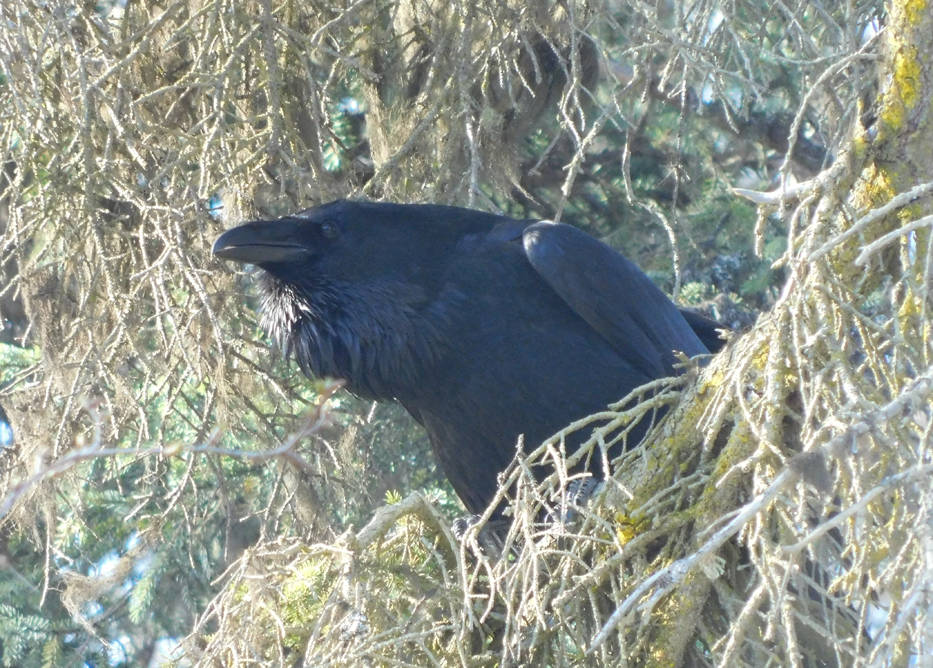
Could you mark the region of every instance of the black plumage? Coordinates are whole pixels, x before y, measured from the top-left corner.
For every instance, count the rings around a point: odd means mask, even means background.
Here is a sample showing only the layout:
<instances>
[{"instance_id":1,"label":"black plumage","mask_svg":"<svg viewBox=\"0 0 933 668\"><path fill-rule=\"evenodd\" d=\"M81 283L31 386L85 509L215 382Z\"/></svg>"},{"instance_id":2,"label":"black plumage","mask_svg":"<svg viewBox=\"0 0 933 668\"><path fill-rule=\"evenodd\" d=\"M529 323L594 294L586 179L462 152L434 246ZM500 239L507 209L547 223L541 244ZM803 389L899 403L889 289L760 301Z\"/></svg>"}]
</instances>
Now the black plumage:
<instances>
[{"instance_id":1,"label":"black plumage","mask_svg":"<svg viewBox=\"0 0 933 668\"><path fill-rule=\"evenodd\" d=\"M519 434L534 445L577 418L599 411L645 382L674 373L675 350L693 356L720 347L715 322L676 307L634 264L597 240L568 225L521 220L455 207L338 201L274 221L251 222L226 232L214 243L215 256L261 267L262 324L308 375L342 378L353 393L378 399L398 400L426 429L440 465L468 509L479 513L495 494L497 474L509 466ZM630 435L630 442L640 440L647 425L640 425Z\"/></svg>"}]
</instances>

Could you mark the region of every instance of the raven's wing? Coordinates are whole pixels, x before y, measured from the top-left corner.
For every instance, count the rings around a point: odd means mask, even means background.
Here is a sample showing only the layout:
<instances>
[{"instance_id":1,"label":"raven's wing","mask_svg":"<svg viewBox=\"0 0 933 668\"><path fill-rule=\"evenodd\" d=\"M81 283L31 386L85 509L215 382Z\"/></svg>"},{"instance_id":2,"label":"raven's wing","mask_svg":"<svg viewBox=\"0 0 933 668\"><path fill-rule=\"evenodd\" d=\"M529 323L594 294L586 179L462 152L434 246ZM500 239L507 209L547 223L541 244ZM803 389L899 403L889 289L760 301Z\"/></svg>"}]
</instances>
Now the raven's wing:
<instances>
[{"instance_id":1,"label":"raven's wing","mask_svg":"<svg viewBox=\"0 0 933 668\"><path fill-rule=\"evenodd\" d=\"M598 332L626 359L650 377L659 377L673 373L674 351L681 351L689 356L709 352L679 310L668 298L637 266L606 245L572 226L541 220L527 226L523 233L523 244L527 258L541 277L570 307Z\"/></svg>"},{"instance_id":2,"label":"raven's wing","mask_svg":"<svg viewBox=\"0 0 933 668\"><path fill-rule=\"evenodd\" d=\"M697 336L708 350L709 352L714 353L718 352L722 349L726 341L721 334L721 330L729 331L729 327L700 313L689 308L679 308L680 312Z\"/></svg>"}]
</instances>

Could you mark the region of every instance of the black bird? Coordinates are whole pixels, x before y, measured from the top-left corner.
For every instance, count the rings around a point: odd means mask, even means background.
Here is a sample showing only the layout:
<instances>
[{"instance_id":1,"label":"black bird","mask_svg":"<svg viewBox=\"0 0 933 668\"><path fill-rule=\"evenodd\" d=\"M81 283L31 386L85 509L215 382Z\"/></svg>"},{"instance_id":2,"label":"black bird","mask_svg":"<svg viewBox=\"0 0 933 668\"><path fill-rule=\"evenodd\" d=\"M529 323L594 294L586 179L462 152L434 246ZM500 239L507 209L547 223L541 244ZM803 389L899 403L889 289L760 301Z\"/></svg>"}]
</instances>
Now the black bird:
<instances>
[{"instance_id":1,"label":"black bird","mask_svg":"<svg viewBox=\"0 0 933 668\"><path fill-rule=\"evenodd\" d=\"M252 221L223 233L212 248L215 256L261 267L262 325L308 375L342 378L358 396L399 401L427 431L440 465L469 511L479 514L496 493L497 477L511 462L519 434L532 447L574 420L598 411L643 383L674 373L675 350L691 356L719 349L718 324L692 312L679 310L633 263L599 241L569 225L510 218L469 209L443 206L337 201L273 221ZM647 424L632 432L629 443L640 441Z\"/></svg>"}]
</instances>

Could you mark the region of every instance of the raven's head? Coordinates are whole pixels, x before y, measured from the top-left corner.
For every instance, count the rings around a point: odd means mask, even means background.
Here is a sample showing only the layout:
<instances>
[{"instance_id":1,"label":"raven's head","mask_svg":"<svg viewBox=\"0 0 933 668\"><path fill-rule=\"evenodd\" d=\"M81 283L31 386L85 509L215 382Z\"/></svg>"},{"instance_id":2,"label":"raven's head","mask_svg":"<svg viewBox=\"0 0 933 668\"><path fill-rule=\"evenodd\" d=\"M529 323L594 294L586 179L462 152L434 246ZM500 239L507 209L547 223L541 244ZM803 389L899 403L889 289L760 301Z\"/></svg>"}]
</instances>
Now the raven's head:
<instances>
[{"instance_id":1,"label":"raven's head","mask_svg":"<svg viewBox=\"0 0 933 668\"><path fill-rule=\"evenodd\" d=\"M446 259L466 235L483 232L494 224L494 216L483 222L460 213L466 210L443 207L338 201L272 221L253 221L229 230L216 239L212 253L219 258L257 265L262 271L260 283L262 295L262 326L309 375L343 378L351 390L365 396L388 398L399 395L399 388L417 387L420 376L442 352L440 330L453 320L452 308L461 297L444 293Z\"/></svg>"}]
</instances>

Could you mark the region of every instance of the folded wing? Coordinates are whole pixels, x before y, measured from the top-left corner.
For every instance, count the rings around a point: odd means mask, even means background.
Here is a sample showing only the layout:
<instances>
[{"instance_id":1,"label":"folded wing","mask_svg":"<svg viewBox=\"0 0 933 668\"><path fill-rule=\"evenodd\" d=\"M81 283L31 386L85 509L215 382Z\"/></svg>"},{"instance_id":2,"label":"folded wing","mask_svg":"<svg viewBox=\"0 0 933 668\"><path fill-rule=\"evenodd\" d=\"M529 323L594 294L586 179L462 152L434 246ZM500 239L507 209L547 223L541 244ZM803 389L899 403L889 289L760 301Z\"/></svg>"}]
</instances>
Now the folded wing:
<instances>
[{"instance_id":1,"label":"folded wing","mask_svg":"<svg viewBox=\"0 0 933 668\"><path fill-rule=\"evenodd\" d=\"M585 233L569 225L541 221L529 225L523 230L522 240L527 258L544 281L580 316L634 366L652 378L674 374L675 350L690 356L709 352L678 308L637 266L609 247Z\"/></svg>"}]
</instances>

